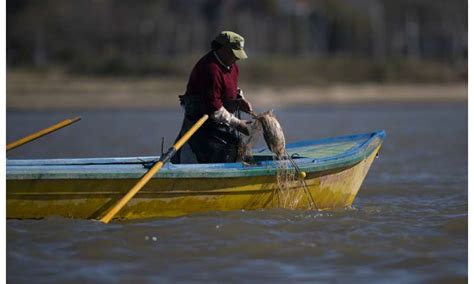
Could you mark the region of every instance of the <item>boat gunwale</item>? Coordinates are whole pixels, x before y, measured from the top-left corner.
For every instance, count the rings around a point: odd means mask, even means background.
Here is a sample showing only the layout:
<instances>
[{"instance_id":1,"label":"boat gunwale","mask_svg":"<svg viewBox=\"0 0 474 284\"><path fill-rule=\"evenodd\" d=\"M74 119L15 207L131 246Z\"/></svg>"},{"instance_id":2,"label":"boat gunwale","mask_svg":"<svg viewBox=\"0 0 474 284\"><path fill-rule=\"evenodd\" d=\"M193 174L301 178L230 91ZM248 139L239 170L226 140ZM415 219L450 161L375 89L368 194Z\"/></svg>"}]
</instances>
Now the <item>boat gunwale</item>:
<instances>
[{"instance_id":1,"label":"boat gunwale","mask_svg":"<svg viewBox=\"0 0 474 284\"><path fill-rule=\"evenodd\" d=\"M143 175L146 171L142 164L152 162L159 157L140 157L136 158L99 158L101 162L87 164L83 162L97 160L98 158L72 159L26 160L19 160L7 161L7 180L55 179L118 179L137 178ZM299 158L295 160L300 168L308 173L319 172L337 168L353 166L369 156L384 141L386 131L380 130L369 133L326 138L315 140L309 140L288 144L287 149L340 142L360 139L367 136L367 140L360 144L336 155L322 158ZM244 165L240 162L236 163L194 164L179 165L168 163L152 178L217 178L263 176L276 174L276 166L275 161L265 161L255 165ZM42 169L48 168L52 172L34 173L30 171L35 168ZM115 172L98 172L97 170L104 170L106 165L109 169L112 164ZM260 154L265 153L265 147L254 152ZM116 172L120 166L125 166L126 171ZM82 161L83 163L76 164L72 163L65 163L68 161ZM77 166L78 171L72 171L69 167ZM39 163L31 166L31 161ZM105 163L105 161L116 161L112 163ZM57 164L50 164L53 162L64 162ZM54 166L63 168L62 173L59 169ZM84 172L85 167L90 172ZM128 162L116 162L118 161L130 161ZM93 166L97 166L94 172Z\"/></svg>"}]
</instances>

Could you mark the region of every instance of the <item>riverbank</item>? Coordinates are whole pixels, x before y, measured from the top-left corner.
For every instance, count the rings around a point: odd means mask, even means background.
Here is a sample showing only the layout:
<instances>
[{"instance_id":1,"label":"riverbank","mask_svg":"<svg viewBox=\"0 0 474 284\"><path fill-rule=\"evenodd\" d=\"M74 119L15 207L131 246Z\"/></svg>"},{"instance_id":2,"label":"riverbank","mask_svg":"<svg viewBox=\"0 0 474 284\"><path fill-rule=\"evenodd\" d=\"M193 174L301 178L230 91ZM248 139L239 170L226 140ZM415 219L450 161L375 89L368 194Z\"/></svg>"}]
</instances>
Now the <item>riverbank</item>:
<instances>
[{"instance_id":1,"label":"riverbank","mask_svg":"<svg viewBox=\"0 0 474 284\"><path fill-rule=\"evenodd\" d=\"M148 77L141 79L127 77L121 78L103 77L73 76L60 73L29 73L16 71L7 73L7 96L6 101L7 109L122 109L161 108L172 108L178 106L178 96L184 93L187 79L179 77ZM255 106L262 108L273 108L287 106L302 106L322 104L335 104L401 102L467 102L467 82L437 84L433 83L425 84L404 83L390 84L377 84L373 83L351 84L276 86L261 84L255 85L242 83L242 87Z\"/></svg>"}]
</instances>

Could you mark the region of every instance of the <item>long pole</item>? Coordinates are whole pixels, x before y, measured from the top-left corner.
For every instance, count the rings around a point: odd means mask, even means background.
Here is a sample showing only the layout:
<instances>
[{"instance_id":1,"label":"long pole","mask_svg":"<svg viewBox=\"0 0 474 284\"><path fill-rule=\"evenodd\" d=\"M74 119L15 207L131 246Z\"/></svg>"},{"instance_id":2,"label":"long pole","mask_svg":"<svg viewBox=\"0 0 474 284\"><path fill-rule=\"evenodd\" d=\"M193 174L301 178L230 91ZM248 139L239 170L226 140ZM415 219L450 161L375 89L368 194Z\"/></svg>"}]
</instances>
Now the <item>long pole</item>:
<instances>
[{"instance_id":1,"label":"long pole","mask_svg":"<svg viewBox=\"0 0 474 284\"><path fill-rule=\"evenodd\" d=\"M7 145L6 147L6 151L8 151L18 147L32 141L37 139L43 136L51 133L62 128L72 124L82 119L79 116L71 119L67 119L47 128L46 128L35 133L20 139Z\"/></svg>"},{"instance_id":2,"label":"long pole","mask_svg":"<svg viewBox=\"0 0 474 284\"><path fill-rule=\"evenodd\" d=\"M147 183L162 167L183 145L202 125L208 118L208 115L205 115L197 121L175 144L174 146L170 147L166 153L160 157L159 161L141 178L133 188L106 213L100 220L101 222L105 223L109 223L112 218L140 191Z\"/></svg>"}]
</instances>

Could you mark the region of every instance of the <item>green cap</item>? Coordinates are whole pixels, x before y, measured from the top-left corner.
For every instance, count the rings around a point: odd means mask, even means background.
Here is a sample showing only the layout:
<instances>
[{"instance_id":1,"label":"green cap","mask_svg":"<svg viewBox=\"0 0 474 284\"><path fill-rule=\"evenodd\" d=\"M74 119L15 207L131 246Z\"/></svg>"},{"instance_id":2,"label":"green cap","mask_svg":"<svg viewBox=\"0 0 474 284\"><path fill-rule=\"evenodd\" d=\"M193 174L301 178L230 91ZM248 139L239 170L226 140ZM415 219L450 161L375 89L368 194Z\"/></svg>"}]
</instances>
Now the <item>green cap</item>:
<instances>
[{"instance_id":1,"label":"green cap","mask_svg":"<svg viewBox=\"0 0 474 284\"><path fill-rule=\"evenodd\" d=\"M223 31L213 40L221 45L230 48L235 56L239 59L246 59L247 55L244 50L244 43L245 41L243 37L236 33L229 31Z\"/></svg>"}]
</instances>

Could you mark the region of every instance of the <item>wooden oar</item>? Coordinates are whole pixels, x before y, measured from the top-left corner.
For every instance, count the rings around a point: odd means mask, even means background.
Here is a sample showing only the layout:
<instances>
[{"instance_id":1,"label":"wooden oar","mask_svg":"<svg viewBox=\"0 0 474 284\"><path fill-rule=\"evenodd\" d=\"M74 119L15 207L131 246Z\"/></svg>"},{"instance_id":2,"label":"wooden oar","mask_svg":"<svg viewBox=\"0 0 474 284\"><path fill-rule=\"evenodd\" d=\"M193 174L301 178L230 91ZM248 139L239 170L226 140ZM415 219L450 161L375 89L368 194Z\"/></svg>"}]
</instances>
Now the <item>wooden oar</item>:
<instances>
[{"instance_id":1,"label":"wooden oar","mask_svg":"<svg viewBox=\"0 0 474 284\"><path fill-rule=\"evenodd\" d=\"M67 119L47 128L25 137L18 140L7 145L6 147L6 151L8 151L30 142L55 131L81 120L81 117L76 117L71 119Z\"/></svg>"},{"instance_id":2,"label":"wooden oar","mask_svg":"<svg viewBox=\"0 0 474 284\"><path fill-rule=\"evenodd\" d=\"M174 146L170 147L166 153L160 157L159 161L144 175L131 190L108 211L106 215L99 220L104 223L108 223L129 201L133 198L136 193L142 189L146 184L162 167L183 145L202 125L208 118L208 115L205 115L197 121L175 144Z\"/></svg>"}]
</instances>

